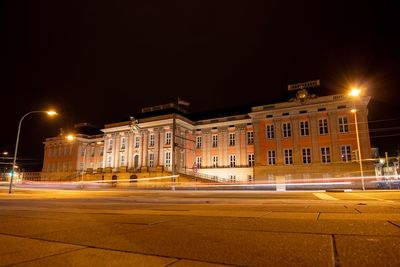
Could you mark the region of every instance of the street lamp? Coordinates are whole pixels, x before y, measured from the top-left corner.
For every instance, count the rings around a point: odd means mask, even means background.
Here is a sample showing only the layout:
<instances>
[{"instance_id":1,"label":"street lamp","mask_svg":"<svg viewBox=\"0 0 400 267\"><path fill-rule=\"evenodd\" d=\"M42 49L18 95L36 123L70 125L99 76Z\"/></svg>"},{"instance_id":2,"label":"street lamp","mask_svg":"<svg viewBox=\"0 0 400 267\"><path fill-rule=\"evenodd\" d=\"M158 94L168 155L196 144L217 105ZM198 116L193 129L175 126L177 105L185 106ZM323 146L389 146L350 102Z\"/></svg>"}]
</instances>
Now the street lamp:
<instances>
[{"instance_id":1,"label":"street lamp","mask_svg":"<svg viewBox=\"0 0 400 267\"><path fill-rule=\"evenodd\" d=\"M25 117L31 114L36 113L45 113L49 116L54 116L58 113L52 110L48 110L50 111L33 111L29 112L22 116L19 122L18 130L17 135L15 148L14 152L13 163L11 173L9 189L9 193L13 192L12 191L12 187L14 175L14 170L16 166L16 161L18 148L20 132L22 122Z\"/></svg>"},{"instance_id":2,"label":"street lamp","mask_svg":"<svg viewBox=\"0 0 400 267\"><path fill-rule=\"evenodd\" d=\"M354 108L350 110L353 114L354 113L355 122L356 134L358 151L358 155L359 161L360 171L362 186L362 190L365 190L364 178L363 171L360 143L359 136L358 124L357 117L357 110L355 107L355 102L353 102L354 104ZM353 88L349 93L349 96L353 97L354 99L360 96L361 90L357 88Z\"/></svg>"}]
</instances>

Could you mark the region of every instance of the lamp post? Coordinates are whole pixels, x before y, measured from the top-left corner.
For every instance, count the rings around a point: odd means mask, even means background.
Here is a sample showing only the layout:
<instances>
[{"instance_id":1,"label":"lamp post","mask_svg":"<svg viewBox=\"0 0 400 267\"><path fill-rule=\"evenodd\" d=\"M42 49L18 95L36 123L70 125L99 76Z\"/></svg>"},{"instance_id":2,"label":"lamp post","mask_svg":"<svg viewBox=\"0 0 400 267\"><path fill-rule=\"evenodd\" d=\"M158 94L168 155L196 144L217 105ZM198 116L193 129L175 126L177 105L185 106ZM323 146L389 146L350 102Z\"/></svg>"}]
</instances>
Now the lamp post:
<instances>
[{"instance_id":1,"label":"lamp post","mask_svg":"<svg viewBox=\"0 0 400 267\"><path fill-rule=\"evenodd\" d=\"M29 112L22 116L19 122L18 130L17 135L15 148L14 153L12 168L11 173L9 189L9 192L11 195L12 191L12 187L14 175L14 171L16 166L16 161L18 148L20 132L22 122L25 117L31 114L36 113L46 113L47 115L52 116L57 115L57 112L51 110L49 111L33 111Z\"/></svg>"},{"instance_id":2,"label":"lamp post","mask_svg":"<svg viewBox=\"0 0 400 267\"><path fill-rule=\"evenodd\" d=\"M361 149L359 137L358 123L357 116L357 110L355 106L355 101L354 103L354 108L350 111L355 114L354 115L355 120L356 136L357 141L358 153L359 163L360 171L362 186L362 190L365 191L364 177L363 170L362 162ZM355 88L350 91L349 95L354 98L358 97L360 95L361 91L360 89Z\"/></svg>"}]
</instances>

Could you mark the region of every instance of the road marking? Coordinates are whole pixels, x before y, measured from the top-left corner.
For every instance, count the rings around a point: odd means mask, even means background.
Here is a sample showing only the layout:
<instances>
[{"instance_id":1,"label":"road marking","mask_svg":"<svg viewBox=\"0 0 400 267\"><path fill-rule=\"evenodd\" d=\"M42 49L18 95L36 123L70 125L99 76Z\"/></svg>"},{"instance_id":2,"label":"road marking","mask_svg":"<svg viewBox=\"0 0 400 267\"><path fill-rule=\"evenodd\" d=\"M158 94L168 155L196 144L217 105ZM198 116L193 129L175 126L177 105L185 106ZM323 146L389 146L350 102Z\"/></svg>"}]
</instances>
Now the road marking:
<instances>
[{"instance_id":1,"label":"road marking","mask_svg":"<svg viewBox=\"0 0 400 267\"><path fill-rule=\"evenodd\" d=\"M338 200L338 199L331 196L325 193L313 193L315 196L323 200Z\"/></svg>"},{"instance_id":2,"label":"road marking","mask_svg":"<svg viewBox=\"0 0 400 267\"><path fill-rule=\"evenodd\" d=\"M391 200L379 199L381 198L368 197L361 195L353 193L347 193L349 194L357 196L363 198L367 199L371 199L387 202L393 203L395 202Z\"/></svg>"}]
</instances>

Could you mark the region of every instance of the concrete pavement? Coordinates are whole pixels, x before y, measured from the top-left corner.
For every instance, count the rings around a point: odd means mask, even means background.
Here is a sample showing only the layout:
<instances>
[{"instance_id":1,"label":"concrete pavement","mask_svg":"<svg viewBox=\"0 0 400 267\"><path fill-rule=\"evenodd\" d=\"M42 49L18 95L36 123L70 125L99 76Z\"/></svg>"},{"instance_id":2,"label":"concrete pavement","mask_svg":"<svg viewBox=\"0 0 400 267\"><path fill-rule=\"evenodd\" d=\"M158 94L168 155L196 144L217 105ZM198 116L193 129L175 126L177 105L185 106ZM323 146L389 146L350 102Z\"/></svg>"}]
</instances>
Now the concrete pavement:
<instances>
[{"instance_id":1,"label":"concrete pavement","mask_svg":"<svg viewBox=\"0 0 400 267\"><path fill-rule=\"evenodd\" d=\"M123 190L101 191L73 191L51 190L15 191L10 195L0 188L0 266L149 266L321 266L400 266L398 249L400 245L400 191L335 193L311 192L227 192L133 191Z\"/></svg>"}]
</instances>

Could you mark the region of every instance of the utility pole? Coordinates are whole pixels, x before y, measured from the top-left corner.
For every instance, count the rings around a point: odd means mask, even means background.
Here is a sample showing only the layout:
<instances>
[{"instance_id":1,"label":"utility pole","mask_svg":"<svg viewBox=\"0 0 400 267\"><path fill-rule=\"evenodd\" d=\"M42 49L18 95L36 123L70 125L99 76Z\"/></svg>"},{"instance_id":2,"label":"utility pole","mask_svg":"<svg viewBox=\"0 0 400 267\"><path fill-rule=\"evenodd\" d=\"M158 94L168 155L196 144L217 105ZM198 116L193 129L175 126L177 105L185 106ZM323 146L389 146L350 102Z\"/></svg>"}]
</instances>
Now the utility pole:
<instances>
[{"instance_id":1,"label":"utility pole","mask_svg":"<svg viewBox=\"0 0 400 267\"><path fill-rule=\"evenodd\" d=\"M175 158L176 150L175 152L176 147L175 143L176 125L176 118L175 114L176 113L172 114L173 118L172 136L172 157L171 161L172 165L172 190L175 190L175 176L176 172L175 167Z\"/></svg>"}]
</instances>

